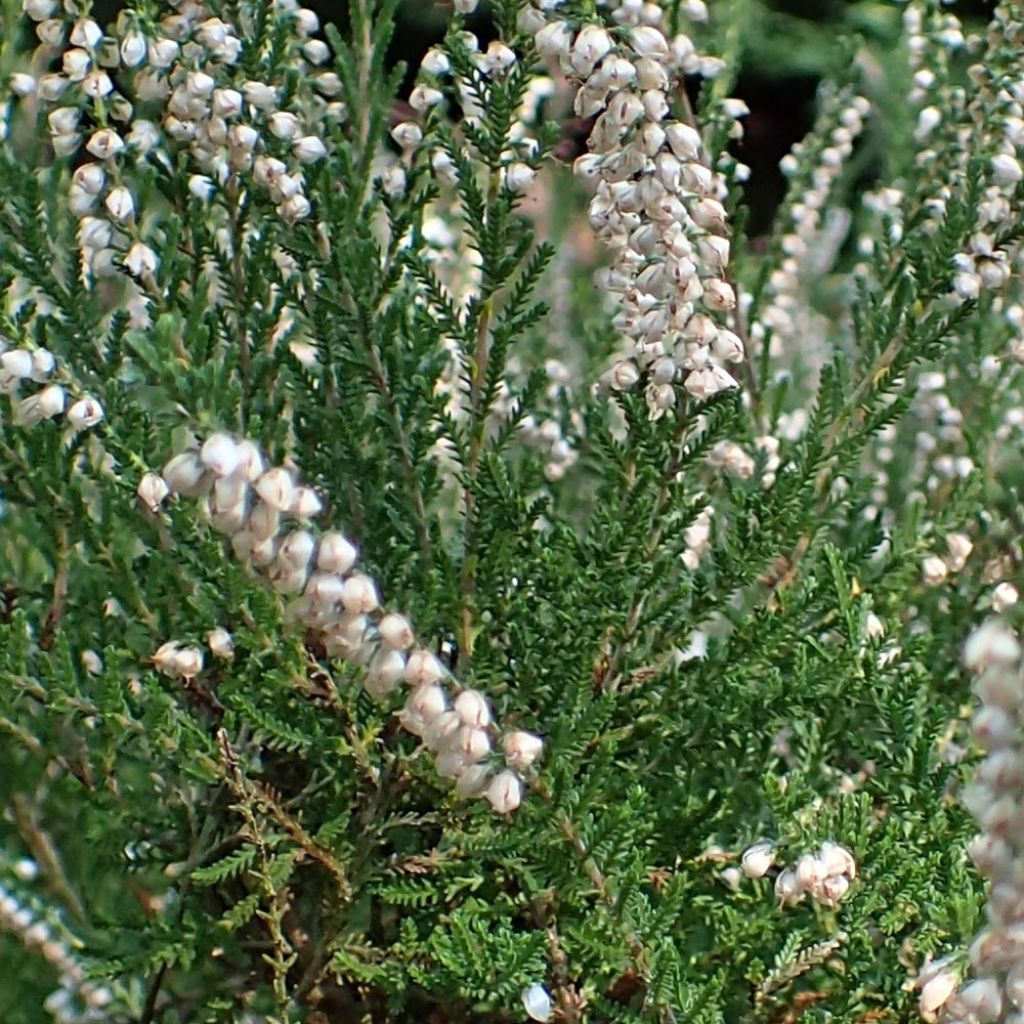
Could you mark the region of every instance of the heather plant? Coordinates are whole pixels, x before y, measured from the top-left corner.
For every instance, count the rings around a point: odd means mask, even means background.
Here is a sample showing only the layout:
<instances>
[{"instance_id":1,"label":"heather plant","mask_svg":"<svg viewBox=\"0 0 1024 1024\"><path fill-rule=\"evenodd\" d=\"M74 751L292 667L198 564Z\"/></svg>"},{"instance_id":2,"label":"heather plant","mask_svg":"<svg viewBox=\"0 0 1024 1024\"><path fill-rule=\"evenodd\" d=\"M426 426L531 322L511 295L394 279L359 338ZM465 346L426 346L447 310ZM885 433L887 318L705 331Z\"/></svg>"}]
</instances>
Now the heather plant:
<instances>
[{"instance_id":1,"label":"heather plant","mask_svg":"<svg viewBox=\"0 0 1024 1024\"><path fill-rule=\"evenodd\" d=\"M1024 1022L1024 689L1019 638L1023 461L1024 5L1002 1L977 24L924 0L875 13L882 27L841 41L807 33L784 46L786 21L760 0L492 0L486 38L476 0L454 0L444 36L409 81L388 56L398 0L353 0L332 27L292 0L133 0L114 13L84 0L3 0L0 12L0 697L0 1010L9 1024L256 1022L750 1022ZM789 187L766 236L747 230L746 104L734 94L743 63L770 53L784 66L825 65L813 127L780 164Z\"/></svg>"}]
</instances>

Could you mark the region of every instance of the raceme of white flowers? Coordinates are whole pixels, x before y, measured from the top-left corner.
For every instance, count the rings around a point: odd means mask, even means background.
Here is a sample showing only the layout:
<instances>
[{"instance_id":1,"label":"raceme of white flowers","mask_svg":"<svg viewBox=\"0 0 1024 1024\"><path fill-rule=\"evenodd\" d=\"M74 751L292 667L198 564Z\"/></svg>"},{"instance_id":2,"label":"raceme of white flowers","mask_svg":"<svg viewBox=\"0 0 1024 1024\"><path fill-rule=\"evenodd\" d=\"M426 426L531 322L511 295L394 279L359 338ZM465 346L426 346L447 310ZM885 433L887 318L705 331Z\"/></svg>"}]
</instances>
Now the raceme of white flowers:
<instances>
[{"instance_id":1,"label":"raceme of white flowers","mask_svg":"<svg viewBox=\"0 0 1024 1024\"><path fill-rule=\"evenodd\" d=\"M968 949L971 978L958 988L958 974L948 958L927 965L921 973L919 1002L922 1014L949 1024L986 1024L997 1021L1020 1024L1024 1019L1024 803L1021 795L1024 790L1024 671L1021 664L1021 648L1017 637L998 619L989 619L970 636L964 649L964 664L975 675L973 688L979 704L971 722L971 736L986 754L962 798L982 830L969 847L970 857L989 883L985 925Z\"/></svg>"},{"instance_id":2,"label":"raceme of white flowers","mask_svg":"<svg viewBox=\"0 0 1024 1024\"><path fill-rule=\"evenodd\" d=\"M589 210L590 223L612 254L612 265L598 276L601 287L622 297L615 322L628 348L608 374L609 385L623 391L643 382L652 417L661 416L675 405L677 379L694 399L703 400L738 384L726 366L744 361L744 343L729 324L738 299L727 272L730 247L724 204L728 184L706 151L700 132L688 116L672 109L685 94L685 75L715 76L723 68L720 59L700 56L685 33L668 40L660 26L660 8L651 4L647 21L625 4L616 13L622 27L611 29L599 24L573 25L558 18L557 6L547 19L537 11L535 43L542 56L557 60L562 73L578 83L574 112L581 118L596 118L588 143L590 152L576 160L575 173L594 188ZM721 111L734 119L734 136L742 132L738 119L747 112L741 100L725 100Z\"/></svg>"},{"instance_id":3,"label":"raceme of white flowers","mask_svg":"<svg viewBox=\"0 0 1024 1024\"><path fill-rule=\"evenodd\" d=\"M52 354L47 349L38 347L33 349L8 346L0 340L0 393L9 395L13 406L13 420L17 425L30 427L63 414L72 431L76 432L96 426L104 418L104 410L98 400L86 394L72 400L69 406L67 387L53 379L56 363Z\"/></svg>"},{"instance_id":4,"label":"raceme of white flowers","mask_svg":"<svg viewBox=\"0 0 1024 1024\"><path fill-rule=\"evenodd\" d=\"M524 774L543 752L542 738L524 730L498 731L487 696L475 689L460 687L439 659L417 641L412 625L402 613L383 610L377 582L357 569L358 549L339 531L315 533L303 524L320 513L323 503L313 490L299 483L293 471L283 466L268 466L258 447L249 440L237 441L226 434L213 434L199 448L183 451L168 462L161 476L146 474L137 485L138 496L153 511L170 494L199 499L204 514L216 531L229 536L234 556L257 569L277 592L294 598L287 612L292 620L320 633L328 655L361 667L364 687L375 700L384 701L404 684L410 690L398 720L435 755L438 774L454 780L458 797L484 797L499 814L514 811L523 799ZM170 640L153 653L153 665L166 676L191 679L203 671L204 656L201 648ZM206 639L212 654L230 659L234 648L227 630L213 630ZM502 751L503 765L492 755L495 744Z\"/></svg>"}]
</instances>

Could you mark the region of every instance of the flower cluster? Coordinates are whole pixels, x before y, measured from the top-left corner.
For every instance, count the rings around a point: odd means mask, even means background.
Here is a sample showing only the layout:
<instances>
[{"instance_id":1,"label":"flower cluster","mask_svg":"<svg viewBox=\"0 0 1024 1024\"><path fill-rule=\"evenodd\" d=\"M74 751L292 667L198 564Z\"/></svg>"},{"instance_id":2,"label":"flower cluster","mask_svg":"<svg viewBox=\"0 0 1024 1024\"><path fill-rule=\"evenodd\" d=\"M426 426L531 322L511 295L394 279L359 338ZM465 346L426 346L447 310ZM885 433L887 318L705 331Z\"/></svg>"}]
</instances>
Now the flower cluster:
<instances>
[{"instance_id":1,"label":"flower cluster","mask_svg":"<svg viewBox=\"0 0 1024 1024\"><path fill-rule=\"evenodd\" d=\"M722 69L718 59L701 56L685 33L667 39L660 25L660 7L650 4L636 10L624 3L615 13L619 29L592 23L576 29L568 21L537 18L535 43L542 56L558 60L561 71L579 85L573 109L580 118L596 118L588 143L590 152L576 160L575 172L595 190L588 211L591 225L613 254L612 266L600 273L599 285L622 298L615 322L628 348L606 377L611 387L623 390L644 382L651 415L657 418L675 405L677 379L691 396L701 401L738 384L725 365L743 361L745 347L737 334L726 325L737 296L727 274L730 246L723 202L727 194L726 177L712 166L700 134L685 110L681 118L673 116L673 98L685 95L685 75L713 76ZM740 101L726 101L722 110L740 118L747 110Z\"/></svg>"},{"instance_id":2,"label":"flower cluster","mask_svg":"<svg viewBox=\"0 0 1024 1024\"><path fill-rule=\"evenodd\" d=\"M781 260L769 276L763 292L756 320L750 326L750 341L760 347L769 339L770 354L777 359L787 352L806 360L809 340L825 334L811 318L811 310L806 298L807 286L830 267L845 236L849 221L848 216L833 216L838 212L829 208L835 184L853 151L854 143L862 131L871 104L847 87L827 101L814 131L781 160L780 168L790 180L795 201L787 203L784 213L788 228L779 239ZM817 358L824 357L825 352L814 352Z\"/></svg>"},{"instance_id":3,"label":"flower cluster","mask_svg":"<svg viewBox=\"0 0 1024 1024\"><path fill-rule=\"evenodd\" d=\"M132 166L149 162L171 167L178 153L186 151L192 162L188 191L202 202L241 176L265 190L287 224L308 217L312 208L304 193L303 168L325 157L328 147L313 126L345 117L343 106L328 99L342 88L336 73L316 70L331 56L326 43L311 36L320 28L316 14L288 0L275 2L276 15L292 20L286 44L296 49L296 65L309 79L293 101L296 109L283 108L281 88L243 75L240 68L246 47L259 48L260 31L242 11L237 25L212 15L204 5L187 1L156 25L136 9L125 9L106 30L91 18L70 15L53 0L24 0L25 13L36 22L41 64L59 60L61 70L36 77L23 72L15 75L10 86L18 97L36 97L46 108L50 141L58 157L75 157L84 146L89 159L78 163L71 177L68 208L80 220L79 237L84 265L95 274L113 273L119 267L146 283L159 268L159 239L143 217L140 176Z\"/></svg>"},{"instance_id":4,"label":"flower cluster","mask_svg":"<svg viewBox=\"0 0 1024 1024\"><path fill-rule=\"evenodd\" d=\"M59 986L47 998L45 1008L58 1024L80 1024L105 1020L108 1016L104 1009L111 1003L113 996L108 988L86 980L85 969L80 959L73 950L69 937L59 924L49 921L27 902L10 890L0 886L0 930L12 933L29 949L37 951L59 974ZM38 870L33 861L25 861L15 865L15 872L33 878Z\"/></svg>"},{"instance_id":5,"label":"flower cluster","mask_svg":"<svg viewBox=\"0 0 1024 1024\"><path fill-rule=\"evenodd\" d=\"M783 870L775 879L775 892L781 906L796 904L806 895L828 906L834 907L843 899L856 875L856 863L850 851L842 845L832 842L824 842L816 854L805 854L798 858L794 865Z\"/></svg>"},{"instance_id":6,"label":"flower cluster","mask_svg":"<svg viewBox=\"0 0 1024 1024\"><path fill-rule=\"evenodd\" d=\"M10 395L14 406L14 423L23 426L33 426L64 413L69 426L75 431L91 428L102 421L104 412L100 401L86 394L67 405L68 397L65 387L52 380L56 363L53 355L45 348L6 348L0 342L0 393ZM21 388L31 385L39 385L32 393L20 398L16 397Z\"/></svg>"},{"instance_id":7,"label":"flower cluster","mask_svg":"<svg viewBox=\"0 0 1024 1024\"><path fill-rule=\"evenodd\" d=\"M1021 666L1021 648L1017 638L997 620L991 618L968 638L964 653L964 663L975 675L973 688L980 705L971 722L971 735L986 754L971 784L964 791L963 800L982 830L969 847L970 857L990 884L985 927L976 937L968 952L973 979L954 994L951 985L942 986L946 997L940 1003L937 997L927 1000L930 1012L942 1006L942 1020L949 1024L1019 1020L1024 1007L1024 941L1021 924L1024 919L1024 889L1020 869L1024 838L1021 792L1024 785L1024 746L1021 739L1021 710L1024 706L1024 673ZM922 990L922 1004L928 992L927 984Z\"/></svg>"},{"instance_id":8,"label":"flower cluster","mask_svg":"<svg viewBox=\"0 0 1024 1024\"><path fill-rule=\"evenodd\" d=\"M300 484L291 468L268 465L255 443L215 433L199 447L176 454L164 467L162 478L150 473L139 482L138 496L152 510L170 493L201 499L203 510L215 531L228 535L235 557L257 569L277 592L293 597L288 616L321 636L328 655L361 667L366 690L375 700L385 700L403 684L411 688L398 720L434 754L439 775L456 779L455 790L459 797L483 796L501 814L514 810L522 800L523 774L544 750L541 737L519 730L498 734L488 699L478 691L459 686L438 658L418 641L407 617L395 611L383 611L377 581L357 569L357 548L341 531L316 533L302 525L323 509L316 492ZM153 661L163 674L189 679L203 670L202 650L172 640L156 651ZM223 657L229 649L221 635L208 640L213 651ZM495 739L503 752L504 765L496 768L491 750Z\"/></svg>"}]
</instances>

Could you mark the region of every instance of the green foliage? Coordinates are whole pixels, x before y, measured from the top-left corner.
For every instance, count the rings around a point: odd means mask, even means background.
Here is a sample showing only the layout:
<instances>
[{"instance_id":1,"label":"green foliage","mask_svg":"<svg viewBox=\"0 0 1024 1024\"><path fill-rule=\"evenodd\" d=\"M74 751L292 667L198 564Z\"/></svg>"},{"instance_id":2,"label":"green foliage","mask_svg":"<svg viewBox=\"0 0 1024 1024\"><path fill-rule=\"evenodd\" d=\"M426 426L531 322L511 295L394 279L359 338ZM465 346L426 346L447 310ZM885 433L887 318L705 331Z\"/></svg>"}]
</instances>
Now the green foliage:
<instances>
[{"instance_id":1,"label":"green foliage","mask_svg":"<svg viewBox=\"0 0 1024 1024\"><path fill-rule=\"evenodd\" d=\"M731 187L729 280L741 298L731 323L746 345L736 387L701 402L676 379L671 412L652 416L650 366L634 389L609 388L608 370L621 354L621 292L596 287L585 196L560 164L576 121L567 85L535 93L543 64L518 0L490 4L495 31L517 59L490 72L456 12L438 51L453 73L419 75L444 101L399 118L404 70L386 59L399 10L427 21L441 14L393 0L354 0L319 66L288 4L211 1L205 11L240 30L238 61L209 59L218 89L267 82L326 149L307 165L254 99L243 108L260 132L256 150L298 178L306 213L220 139L175 141L158 88L122 60L110 98L28 99L5 108L0 156L0 335L5 351L51 352L69 403L91 395L105 418L78 430L62 414L28 425L22 403L44 380L0 384L0 1014L15 1024L103 1018L115 1022L520 1020L522 990L542 983L563 1022L911 1021L922 960L963 949L983 920L981 883L964 854L975 827L957 798L976 756L965 729L969 691L958 661L966 631L992 607L995 582L1020 580L1020 274L970 293L965 257L1019 268L1020 188L992 186L990 166L1010 135L1002 87L1023 77L1003 4L989 40L952 45L938 4L915 4L920 30L875 3L842 5L846 39L756 0L714 5L707 25L683 2L662 3L670 23L727 64L720 77L673 98L675 117L705 125L705 155ZM501 731L526 730L545 739L515 812L499 816L485 799L459 799L428 748L402 726L403 690L370 698L366 663L332 657L322 629L302 628L299 595L280 593L217 532L214 508L180 494L151 509L137 491L143 476L217 431L252 439L323 498L322 525L351 537L387 608L402 611L457 685L486 693ZM726 99L741 70L762 71L778 58L788 71L824 73L815 127L796 153L770 238L743 237L742 158ZM164 134L154 148L106 160L106 185L128 182L138 212L91 250L69 197L84 151L62 152L46 114L63 103L78 110L82 135L152 117ZM825 841L845 845L857 867L843 898L779 905L774 880ZM0 72L45 74L24 14L5 1L0 16ZM843 169L821 178L860 94L876 115ZM172 34L171 5L139 0L112 33ZM974 542L968 561L929 586L921 568L959 531ZM170 641L207 650L201 671L168 673L157 651ZM765 837L776 845L770 874L751 879L738 872L743 849ZM606 20L617 44L627 37L606 8L583 0L558 8L574 24ZM911 57L926 63L935 80L906 108ZM397 120L416 120L424 141L403 151L390 134ZM918 110L948 101L949 115L924 139ZM130 245L146 242L154 266L133 268ZM213 629L231 633L230 657L210 650ZM120 92L137 102L121 119Z\"/></svg>"}]
</instances>

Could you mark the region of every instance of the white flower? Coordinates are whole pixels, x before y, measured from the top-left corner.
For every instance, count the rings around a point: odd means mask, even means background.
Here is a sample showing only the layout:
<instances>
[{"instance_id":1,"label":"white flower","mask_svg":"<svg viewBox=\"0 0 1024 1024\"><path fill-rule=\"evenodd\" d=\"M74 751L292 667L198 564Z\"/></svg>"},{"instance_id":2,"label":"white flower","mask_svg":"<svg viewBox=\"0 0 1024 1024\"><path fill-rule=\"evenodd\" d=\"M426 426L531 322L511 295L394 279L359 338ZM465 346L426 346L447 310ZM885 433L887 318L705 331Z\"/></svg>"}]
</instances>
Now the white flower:
<instances>
[{"instance_id":1,"label":"white flower","mask_svg":"<svg viewBox=\"0 0 1024 1024\"><path fill-rule=\"evenodd\" d=\"M421 128L415 122L401 122L391 130L391 136L402 150L410 150L419 145L422 140L423 136Z\"/></svg>"},{"instance_id":2,"label":"white flower","mask_svg":"<svg viewBox=\"0 0 1024 1024\"><path fill-rule=\"evenodd\" d=\"M101 422L104 417L104 411L101 405L96 399L86 396L75 402L67 411L67 418L72 427L77 430L90 428Z\"/></svg>"},{"instance_id":3,"label":"white flower","mask_svg":"<svg viewBox=\"0 0 1024 1024\"><path fill-rule=\"evenodd\" d=\"M291 474L282 467L275 467L265 472L256 483L256 491L260 498L272 508L280 512L287 512L294 501L295 487Z\"/></svg>"},{"instance_id":4,"label":"white flower","mask_svg":"<svg viewBox=\"0 0 1024 1024\"><path fill-rule=\"evenodd\" d=\"M293 151L301 164L311 164L323 158L327 152L326 146L320 138L314 135L309 135L296 140L293 147Z\"/></svg>"},{"instance_id":5,"label":"white flower","mask_svg":"<svg viewBox=\"0 0 1024 1024\"><path fill-rule=\"evenodd\" d=\"M1024 170L1016 158L1006 153L1001 153L993 157L991 163L993 178L997 184L1005 186L1015 185L1024 179Z\"/></svg>"},{"instance_id":6,"label":"white flower","mask_svg":"<svg viewBox=\"0 0 1024 1024\"><path fill-rule=\"evenodd\" d=\"M994 589L991 597L993 610L1000 614L1006 611L1017 603L1019 599L1019 591L1013 584L1006 582L1002 582Z\"/></svg>"},{"instance_id":7,"label":"white flower","mask_svg":"<svg viewBox=\"0 0 1024 1024\"><path fill-rule=\"evenodd\" d=\"M774 861L774 844L768 841L761 841L747 848L742 855L741 866L744 874L750 878L761 878L768 872Z\"/></svg>"},{"instance_id":8,"label":"white flower","mask_svg":"<svg viewBox=\"0 0 1024 1024\"><path fill-rule=\"evenodd\" d=\"M115 156L124 148L125 143L114 129L106 128L95 131L86 144L86 149L95 157L102 160Z\"/></svg>"},{"instance_id":9,"label":"white flower","mask_svg":"<svg viewBox=\"0 0 1024 1024\"><path fill-rule=\"evenodd\" d=\"M182 494L186 496L197 496L208 489L207 473L205 467L196 452L188 451L173 457L164 467L162 475L169 492Z\"/></svg>"},{"instance_id":10,"label":"white flower","mask_svg":"<svg viewBox=\"0 0 1024 1024\"><path fill-rule=\"evenodd\" d=\"M494 776L484 793L485 797L495 810L501 814L509 813L514 810L520 805L522 797L522 784L517 776L513 772L506 770Z\"/></svg>"},{"instance_id":11,"label":"white flower","mask_svg":"<svg viewBox=\"0 0 1024 1024\"><path fill-rule=\"evenodd\" d=\"M321 537L317 561L318 568L326 572L345 573L349 571L356 561L357 553L356 549L342 534L335 532L328 532Z\"/></svg>"},{"instance_id":12,"label":"white flower","mask_svg":"<svg viewBox=\"0 0 1024 1024\"><path fill-rule=\"evenodd\" d=\"M513 768L525 768L530 766L540 755L543 750L543 740L534 734L520 730L515 730L506 734L502 739L502 748L505 754L506 763Z\"/></svg>"},{"instance_id":13,"label":"white flower","mask_svg":"<svg viewBox=\"0 0 1024 1024\"><path fill-rule=\"evenodd\" d=\"M505 168L505 185L511 192L520 193L529 188L536 176L535 170L523 162L516 162Z\"/></svg>"},{"instance_id":14,"label":"white flower","mask_svg":"<svg viewBox=\"0 0 1024 1024\"><path fill-rule=\"evenodd\" d=\"M412 651L407 660L405 675L405 680L412 686L417 687L437 682L444 674L444 670L441 664L433 654L425 649L419 648Z\"/></svg>"},{"instance_id":15,"label":"white flower","mask_svg":"<svg viewBox=\"0 0 1024 1024\"><path fill-rule=\"evenodd\" d=\"M223 660L231 660L234 655L234 642L231 633L222 627L218 627L207 634L207 642L212 654L216 657Z\"/></svg>"},{"instance_id":16,"label":"white flower","mask_svg":"<svg viewBox=\"0 0 1024 1024\"><path fill-rule=\"evenodd\" d=\"M13 94L21 98L29 96L36 92L37 84L36 79L31 75L26 73L18 72L11 75L9 82L10 89Z\"/></svg>"},{"instance_id":17,"label":"white flower","mask_svg":"<svg viewBox=\"0 0 1024 1024\"><path fill-rule=\"evenodd\" d=\"M125 186L117 186L106 196L105 205L112 218L121 223L129 222L133 217L135 212L134 201L130 191Z\"/></svg>"},{"instance_id":18,"label":"white flower","mask_svg":"<svg viewBox=\"0 0 1024 1024\"><path fill-rule=\"evenodd\" d=\"M409 104L415 111L422 112L442 102L444 97L442 91L420 83L412 91L409 98Z\"/></svg>"},{"instance_id":19,"label":"white flower","mask_svg":"<svg viewBox=\"0 0 1024 1024\"><path fill-rule=\"evenodd\" d=\"M523 990L521 999L525 1010L531 1020L543 1023L550 1020L553 1012L553 1005L550 995L540 983L534 983Z\"/></svg>"},{"instance_id":20,"label":"white flower","mask_svg":"<svg viewBox=\"0 0 1024 1024\"><path fill-rule=\"evenodd\" d=\"M957 974L944 966L944 961L938 961L927 969L922 971L919 980L921 988L919 999L919 1008L922 1014L926 1015L933 1014L946 1004L959 984Z\"/></svg>"},{"instance_id":21,"label":"white flower","mask_svg":"<svg viewBox=\"0 0 1024 1024\"><path fill-rule=\"evenodd\" d=\"M942 558L932 555L925 558L922 563L922 573L924 581L928 586L937 586L946 580L948 573L948 568L946 563Z\"/></svg>"},{"instance_id":22,"label":"white flower","mask_svg":"<svg viewBox=\"0 0 1024 1024\"><path fill-rule=\"evenodd\" d=\"M171 492L163 477L149 471L141 479L136 490L137 495L150 510L155 512L164 499Z\"/></svg>"},{"instance_id":23,"label":"white flower","mask_svg":"<svg viewBox=\"0 0 1024 1024\"><path fill-rule=\"evenodd\" d=\"M203 445L200 451L200 458L205 466L209 469L218 477L227 477L234 473L238 467L239 459L236 442L229 435L222 433L217 433L210 436Z\"/></svg>"},{"instance_id":24,"label":"white flower","mask_svg":"<svg viewBox=\"0 0 1024 1024\"><path fill-rule=\"evenodd\" d=\"M292 112L277 111L269 117L267 124L272 135L281 140L289 141L295 138L301 126L300 118Z\"/></svg>"},{"instance_id":25,"label":"white flower","mask_svg":"<svg viewBox=\"0 0 1024 1024\"><path fill-rule=\"evenodd\" d=\"M447 74L450 70L450 62L448 58L440 49L433 47L428 50L421 62L421 67L424 72L432 75L441 76Z\"/></svg>"},{"instance_id":26,"label":"white flower","mask_svg":"<svg viewBox=\"0 0 1024 1024\"><path fill-rule=\"evenodd\" d=\"M379 599L375 583L368 576L361 574L356 574L349 577L345 582L342 593L342 603L348 611L358 614L364 614L375 610L379 605Z\"/></svg>"},{"instance_id":27,"label":"white flower","mask_svg":"<svg viewBox=\"0 0 1024 1024\"><path fill-rule=\"evenodd\" d=\"M475 690L468 689L461 692L457 697L454 703L455 710L464 724L475 729L484 729L491 723L491 714L489 705L483 694Z\"/></svg>"},{"instance_id":28,"label":"white flower","mask_svg":"<svg viewBox=\"0 0 1024 1024\"><path fill-rule=\"evenodd\" d=\"M539 53L543 56L552 57L559 57L569 54L573 39L572 31L568 23L564 21L556 21L548 24L538 32L535 38L535 44Z\"/></svg>"},{"instance_id":29,"label":"white flower","mask_svg":"<svg viewBox=\"0 0 1024 1024\"><path fill-rule=\"evenodd\" d=\"M141 242L134 242L124 257L124 263L127 270L136 277L155 272L159 263L157 255L150 247Z\"/></svg>"},{"instance_id":30,"label":"white flower","mask_svg":"<svg viewBox=\"0 0 1024 1024\"><path fill-rule=\"evenodd\" d=\"M135 67L141 64L146 57L147 49L147 42L144 36L136 32L129 32L122 40L120 47L121 60L128 67Z\"/></svg>"},{"instance_id":31,"label":"white flower","mask_svg":"<svg viewBox=\"0 0 1024 1024\"><path fill-rule=\"evenodd\" d=\"M414 643L414 634L410 623L404 616L392 612L384 615L378 624L378 629L382 642L389 647L398 650L407 650Z\"/></svg>"}]
</instances>

